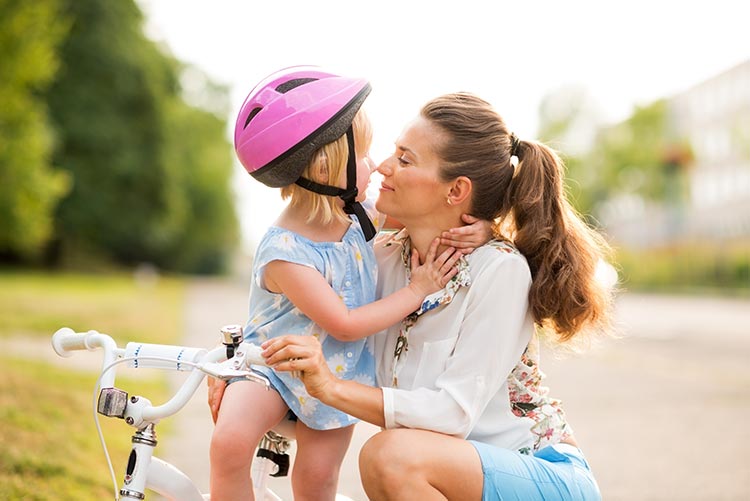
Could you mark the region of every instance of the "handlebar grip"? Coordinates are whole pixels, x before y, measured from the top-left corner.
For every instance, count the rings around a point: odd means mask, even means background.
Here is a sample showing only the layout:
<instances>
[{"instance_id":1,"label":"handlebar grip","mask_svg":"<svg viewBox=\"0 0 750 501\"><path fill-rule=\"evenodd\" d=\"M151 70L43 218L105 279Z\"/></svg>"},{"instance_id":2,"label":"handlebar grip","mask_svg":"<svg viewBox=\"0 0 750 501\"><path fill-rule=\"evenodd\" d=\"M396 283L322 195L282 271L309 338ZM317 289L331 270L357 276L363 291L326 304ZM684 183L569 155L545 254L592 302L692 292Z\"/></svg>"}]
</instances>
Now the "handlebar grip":
<instances>
[{"instance_id":1,"label":"handlebar grip","mask_svg":"<svg viewBox=\"0 0 750 501\"><path fill-rule=\"evenodd\" d=\"M70 328L64 327L55 332L52 338L52 345L55 352L62 357L69 357L72 355L71 351L78 350L85 350L90 349L85 340L90 333L77 333Z\"/></svg>"}]
</instances>

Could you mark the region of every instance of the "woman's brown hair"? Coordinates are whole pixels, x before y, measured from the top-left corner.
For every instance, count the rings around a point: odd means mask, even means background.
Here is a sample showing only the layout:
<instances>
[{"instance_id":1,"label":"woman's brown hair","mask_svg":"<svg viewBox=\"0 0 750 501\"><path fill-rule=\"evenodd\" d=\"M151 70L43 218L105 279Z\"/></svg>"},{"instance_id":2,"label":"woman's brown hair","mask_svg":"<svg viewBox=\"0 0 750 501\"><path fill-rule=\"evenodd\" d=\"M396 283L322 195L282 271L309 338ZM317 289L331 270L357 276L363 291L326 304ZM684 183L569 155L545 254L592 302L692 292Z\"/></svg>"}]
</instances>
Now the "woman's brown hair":
<instances>
[{"instance_id":1,"label":"woman's brown hair","mask_svg":"<svg viewBox=\"0 0 750 501\"><path fill-rule=\"evenodd\" d=\"M611 290L594 277L600 262L610 254L605 240L576 214L565 196L563 163L556 153L544 144L532 141L514 141L503 120L486 101L466 92L441 96L427 103L420 114L447 133L438 153L442 159L441 176L445 182L464 175L472 181L472 215L481 219L495 221L498 237L512 241L527 260L533 281L529 293L529 305L536 324L557 332L557 339L563 343L583 332L606 329L610 324ZM520 162L514 169L511 161L511 148Z\"/></svg>"}]
</instances>

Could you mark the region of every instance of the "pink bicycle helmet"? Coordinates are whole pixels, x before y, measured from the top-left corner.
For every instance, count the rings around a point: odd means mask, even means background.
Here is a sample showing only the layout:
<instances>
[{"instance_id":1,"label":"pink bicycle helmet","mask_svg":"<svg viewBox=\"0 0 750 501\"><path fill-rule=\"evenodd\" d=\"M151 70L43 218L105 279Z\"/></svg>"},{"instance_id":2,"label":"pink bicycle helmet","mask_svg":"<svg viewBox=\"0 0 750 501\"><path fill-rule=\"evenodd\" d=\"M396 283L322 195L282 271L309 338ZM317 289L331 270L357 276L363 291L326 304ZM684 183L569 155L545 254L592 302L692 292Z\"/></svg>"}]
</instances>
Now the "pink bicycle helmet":
<instances>
[{"instance_id":1,"label":"pink bicycle helmet","mask_svg":"<svg viewBox=\"0 0 750 501\"><path fill-rule=\"evenodd\" d=\"M344 211L356 215L368 240L374 236L375 231L364 210L356 200L356 162L352 124L353 119L372 89L365 79L339 76L312 66L295 66L275 72L255 86L242 105L235 124L234 143L237 155L244 168L257 180L271 187L282 187L295 183L306 189L326 195L340 197L345 201ZM339 138L347 134L349 146L346 189L322 185L301 177L314 152L322 146Z\"/></svg>"}]
</instances>

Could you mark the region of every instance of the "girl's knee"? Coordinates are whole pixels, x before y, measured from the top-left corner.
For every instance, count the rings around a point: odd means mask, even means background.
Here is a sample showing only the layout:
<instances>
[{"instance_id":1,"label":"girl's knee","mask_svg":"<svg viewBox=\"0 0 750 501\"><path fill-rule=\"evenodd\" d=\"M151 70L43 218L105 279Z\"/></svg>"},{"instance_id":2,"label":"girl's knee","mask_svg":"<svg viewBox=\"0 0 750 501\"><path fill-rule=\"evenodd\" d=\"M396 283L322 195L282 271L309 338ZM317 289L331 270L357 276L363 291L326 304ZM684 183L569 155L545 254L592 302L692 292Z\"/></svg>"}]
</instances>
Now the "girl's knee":
<instances>
[{"instance_id":1,"label":"girl's knee","mask_svg":"<svg viewBox=\"0 0 750 501\"><path fill-rule=\"evenodd\" d=\"M221 460L221 464L232 467L236 467L250 464L254 455L255 449L258 441L253 442L249 437L239 437L235 431L226 427L217 426L212 435L210 447L210 454L212 461Z\"/></svg>"},{"instance_id":2,"label":"girl's knee","mask_svg":"<svg viewBox=\"0 0 750 501\"><path fill-rule=\"evenodd\" d=\"M339 464L330 464L317 462L313 463L307 462L302 464L296 460L292 474L292 484L295 495L294 498L299 500L316 499L324 499L333 497L337 489L340 466Z\"/></svg>"}]
</instances>

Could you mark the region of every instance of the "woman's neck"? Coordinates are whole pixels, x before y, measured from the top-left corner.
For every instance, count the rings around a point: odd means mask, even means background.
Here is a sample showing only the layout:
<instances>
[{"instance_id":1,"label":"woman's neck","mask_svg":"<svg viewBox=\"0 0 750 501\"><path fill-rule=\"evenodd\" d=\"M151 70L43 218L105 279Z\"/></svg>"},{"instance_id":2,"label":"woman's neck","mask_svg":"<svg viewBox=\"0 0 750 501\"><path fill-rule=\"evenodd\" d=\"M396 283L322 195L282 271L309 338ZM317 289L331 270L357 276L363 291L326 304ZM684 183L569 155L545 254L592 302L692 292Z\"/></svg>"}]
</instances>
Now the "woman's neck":
<instances>
[{"instance_id":1,"label":"woman's neck","mask_svg":"<svg viewBox=\"0 0 750 501\"><path fill-rule=\"evenodd\" d=\"M408 231L411 242L412 248L418 251L421 263L423 263L426 255L433 241L437 238L441 236L442 232L454 227L463 225L459 219L453 220L446 220L442 222L435 220L426 225L424 221L419 224L405 224L405 227ZM447 246L439 245L437 255L447 248Z\"/></svg>"}]
</instances>

